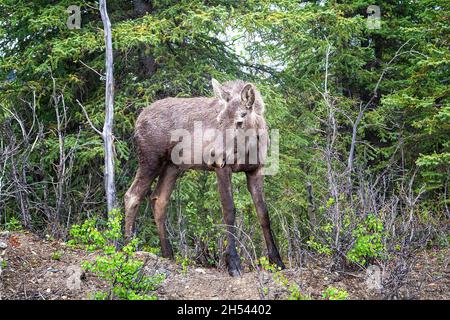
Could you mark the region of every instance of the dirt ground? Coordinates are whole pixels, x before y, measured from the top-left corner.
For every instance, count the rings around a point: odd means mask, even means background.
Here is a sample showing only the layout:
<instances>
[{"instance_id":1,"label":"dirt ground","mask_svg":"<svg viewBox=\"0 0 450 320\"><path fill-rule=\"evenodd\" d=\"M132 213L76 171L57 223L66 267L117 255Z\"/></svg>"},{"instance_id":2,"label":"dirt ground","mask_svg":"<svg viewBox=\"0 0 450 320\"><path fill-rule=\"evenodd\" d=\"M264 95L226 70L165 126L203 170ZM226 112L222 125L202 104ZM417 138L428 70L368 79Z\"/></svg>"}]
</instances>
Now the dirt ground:
<instances>
[{"instance_id":1,"label":"dirt ground","mask_svg":"<svg viewBox=\"0 0 450 320\"><path fill-rule=\"evenodd\" d=\"M43 239L31 233L12 233L8 234L0 234L0 258L1 262L0 277L0 299L41 299L60 300L89 299L95 291L108 289L107 284L90 273L81 271L80 263L87 260L92 261L97 254L69 247L64 243ZM147 274L162 273L166 274L166 279L158 289L156 293L159 299L210 299L215 300L238 299L286 299L289 295L288 290L277 283L271 273L258 271L245 271L242 277L231 278L225 270L190 266L184 269L176 263L145 252L139 252L137 256L148 260L145 269ZM310 295L312 299L321 299L325 289L331 286L348 291L349 299L383 299L382 291L375 289L368 289L366 271L340 272L330 272L324 263L317 262L304 268L289 268L281 272L290 282L298 284L303 294ZM421 252L420 262L414 266L408 278L399 290L401 299L450 299L448 266L449 254L447 250Z\"/></svg>"}]
</instances>

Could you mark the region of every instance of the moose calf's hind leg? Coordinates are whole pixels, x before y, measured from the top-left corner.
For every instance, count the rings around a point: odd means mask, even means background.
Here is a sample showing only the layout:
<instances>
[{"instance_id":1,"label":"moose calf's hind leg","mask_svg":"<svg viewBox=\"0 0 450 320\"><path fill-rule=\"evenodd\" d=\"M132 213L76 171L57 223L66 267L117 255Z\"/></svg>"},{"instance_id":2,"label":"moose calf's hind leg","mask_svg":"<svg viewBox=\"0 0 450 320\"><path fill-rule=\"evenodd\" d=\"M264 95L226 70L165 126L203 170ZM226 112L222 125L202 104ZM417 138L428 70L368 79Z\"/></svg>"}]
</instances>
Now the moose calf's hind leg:
<instances>
[{"instance_id":1,"label":"moose calf's hind leg","mask_svg":"<svg viewBox=\"0 0 450 320\"><path fill-rule=\"evenodd\" d=\"M151 172L144 170L139 166L135 178L131 186L128 190L125 195L125 236L126 240L130 240L133 236L136 217L137 212L142 201L145 196L148 192L150 188L152 182L156 176L156 172Z\"/></svg>"},{"instance_id":2,"label":"moose calf's hind leg","mask_svg":"<svg viewBox=\"0 0 450 320\"><path fill-rule=\"evenodd\" d=\"M151 197L151 200L154 217L157 227L163 257L173 259L173 253L172 248L168 239L167 233L165 225L167 214L166 210L170 199L170 196L174 188L178 173L178 169L172 165L168 165L163 171L160 176L155 190Z\"/></svg>"},{"instance_id":3,"label":"moose calf's hind leg","mask_svg":"<svg viewBox=\"0 0 450 320\"><path fill-rule=\"evenodd\" d=\"M236 276L241 275L242 271L239 257L236 249L235 232L234 224L235 220L235 211L232 192L231 175L231 169L227 167L216 169L216 172L218 181L218 185L224 217L224 221L227 226L227 239L228 243L225 258L229 274L232 276Z\"/></svg>"}]
</instances>

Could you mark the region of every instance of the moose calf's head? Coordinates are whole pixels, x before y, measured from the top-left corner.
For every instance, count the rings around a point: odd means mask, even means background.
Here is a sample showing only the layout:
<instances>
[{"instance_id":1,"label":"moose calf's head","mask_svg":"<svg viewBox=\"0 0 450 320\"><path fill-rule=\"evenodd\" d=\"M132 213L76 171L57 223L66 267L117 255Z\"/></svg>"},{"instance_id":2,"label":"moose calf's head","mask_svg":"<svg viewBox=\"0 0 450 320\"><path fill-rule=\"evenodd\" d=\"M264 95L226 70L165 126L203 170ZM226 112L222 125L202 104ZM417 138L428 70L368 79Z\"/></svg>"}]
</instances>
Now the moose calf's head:
<instances>
[{"instance_id":1,"label":"moose calf's head","mask_svg":"<svg viewBox=\"0 0 450 320\"><path fill-rule=\"evenodd\" d=\"M253 84L244 82L239 80L226 82L222 85L216 80L212 78L212 84L214 92L216 98L220 99L224 107L217 117L218 122L228 128L234 127L235 128L245 129L258 127L258 119L263 118L264 108L264 103L258 90Z\"/></svg>"}]
</instances>

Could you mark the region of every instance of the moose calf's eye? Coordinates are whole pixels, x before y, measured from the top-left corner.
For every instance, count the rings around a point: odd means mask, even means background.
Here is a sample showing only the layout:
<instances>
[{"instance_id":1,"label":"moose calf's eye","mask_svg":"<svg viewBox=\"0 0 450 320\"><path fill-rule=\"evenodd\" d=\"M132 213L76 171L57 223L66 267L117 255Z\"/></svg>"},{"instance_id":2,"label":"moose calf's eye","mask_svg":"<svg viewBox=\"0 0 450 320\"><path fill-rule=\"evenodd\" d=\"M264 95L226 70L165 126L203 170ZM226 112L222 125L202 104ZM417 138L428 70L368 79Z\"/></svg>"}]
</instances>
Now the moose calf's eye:
<instances>
[{"instance_id":1,"label":"moose calf's eye","mask_svg":"<svg viewBox=\"0 0 450 320\"><path fill-rule=\"evenodd\" d=\"M247 112L242 112L241 115L241 117L245 117L247 114Z\"/></svg>"}]
</instances>

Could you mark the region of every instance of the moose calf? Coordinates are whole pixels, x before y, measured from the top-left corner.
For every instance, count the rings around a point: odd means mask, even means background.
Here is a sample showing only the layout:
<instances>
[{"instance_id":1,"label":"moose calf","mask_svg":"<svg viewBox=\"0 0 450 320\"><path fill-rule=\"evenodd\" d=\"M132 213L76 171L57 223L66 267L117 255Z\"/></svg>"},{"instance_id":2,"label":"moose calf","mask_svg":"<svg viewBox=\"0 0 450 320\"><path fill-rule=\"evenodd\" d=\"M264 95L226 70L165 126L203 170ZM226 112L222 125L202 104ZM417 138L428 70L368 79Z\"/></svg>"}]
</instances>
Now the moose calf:
<instances>
[{"instance_id":1,"label":"moose calf","mask_svg":"<svg viewBox=\"0 0 450 320\"><path fill-rule=\"evenodd\" d=\"M239 257L237 253L234 228L235 214L232 191L231 176L232 172L245 172L249 191L252 197L260 223L262 227L270 261L284 269L283 264L272 234L268 212L263 193L263 169L268 146L268 129L264 117L264 103L255 85L238 80L227 82L222 85L213 78L214 97L184 98L166 98L153 103L142 111L136 122L135 135L139 160L139 164L135 178L125 197L125 234L128 240L133 236L137 210L141 202L148 192L154 180L159 177L155 189L151 195L151 203L164 257L173 258L173 252L167 236L165 225L166 217L166 209L177 178L184 171L190 169L216 171L224 219L227 229L227 246L225 259L230 276L240 275L242 271ZM245 143L247 132L253 132L253 143ZM179 140L180 135L184 141Z\"/></svg>"}]
</instances>

